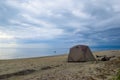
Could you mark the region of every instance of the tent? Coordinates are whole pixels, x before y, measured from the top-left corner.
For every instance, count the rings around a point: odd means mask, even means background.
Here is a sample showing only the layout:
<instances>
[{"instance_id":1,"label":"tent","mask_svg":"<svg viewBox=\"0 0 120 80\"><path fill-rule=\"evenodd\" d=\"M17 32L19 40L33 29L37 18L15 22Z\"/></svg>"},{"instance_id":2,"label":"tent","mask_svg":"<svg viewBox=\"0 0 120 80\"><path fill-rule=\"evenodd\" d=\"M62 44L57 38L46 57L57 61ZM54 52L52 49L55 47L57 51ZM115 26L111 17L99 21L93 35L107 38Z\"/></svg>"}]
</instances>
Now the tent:
<instances>
[{"instance_id":1,"label":"tent","mask_svg":"<svg viewBox=\"0 0 120 80\"><path fill-rule=\"evenodd\" d=\"M77 45L75 46L71 48L70 47L70 51L68 57L68 62L76 62L89 61L95 61L96 60L93 55L89 47L85 45Z\"/></svg>"}]
</instances>

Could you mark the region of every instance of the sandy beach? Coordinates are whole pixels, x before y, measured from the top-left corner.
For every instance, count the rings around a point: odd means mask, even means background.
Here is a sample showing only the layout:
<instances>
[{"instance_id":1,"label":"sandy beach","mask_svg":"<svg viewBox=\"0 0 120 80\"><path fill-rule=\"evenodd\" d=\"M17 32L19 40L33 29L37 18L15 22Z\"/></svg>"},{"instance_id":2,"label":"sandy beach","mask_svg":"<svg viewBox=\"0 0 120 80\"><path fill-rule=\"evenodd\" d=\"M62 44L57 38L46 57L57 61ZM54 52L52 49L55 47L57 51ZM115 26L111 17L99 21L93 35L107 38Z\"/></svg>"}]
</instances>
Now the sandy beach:
<instances>
[{"instance_id":1,"label":"sandy beach","mask_svg":"<svg viewBox=\"0 0 120 80\"><path fill-rule=\"evenodd\" d=\"M99 55L116 56L109 61L94 61L86 62L68 63L67 60L68 55L67 54L63 55L56 56L44 57L31 58L23 59L18 59L4 60L0 60L0 80L112 80L112 79L117 73L120 68L120 50L111 50L107 51L104 51L94 52L94 57L95 55Z\"/></svg>"}]
</instances>

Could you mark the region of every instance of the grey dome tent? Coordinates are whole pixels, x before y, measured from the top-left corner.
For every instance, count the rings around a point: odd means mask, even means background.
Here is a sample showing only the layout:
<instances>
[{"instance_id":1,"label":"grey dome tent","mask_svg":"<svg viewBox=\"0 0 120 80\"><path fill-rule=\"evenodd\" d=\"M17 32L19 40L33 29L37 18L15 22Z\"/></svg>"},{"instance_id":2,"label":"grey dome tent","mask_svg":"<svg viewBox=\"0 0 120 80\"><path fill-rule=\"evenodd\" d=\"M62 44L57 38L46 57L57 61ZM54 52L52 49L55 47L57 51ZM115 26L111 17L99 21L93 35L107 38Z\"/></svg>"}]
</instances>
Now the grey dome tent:
<instances>
[{"instance_id":1,"label":"grey dome tent","mask_svg":"<svg viewBox=\"0 0 120 80\"><path fill-rule=\"evenodd\" d=\"M75 46L71 48L70 47L70 51L68 57L68 62L76 62L89 61L95 61L96 60L93 55L89 47L85 45L77 45Z\"/></svg>"}]
</instances>

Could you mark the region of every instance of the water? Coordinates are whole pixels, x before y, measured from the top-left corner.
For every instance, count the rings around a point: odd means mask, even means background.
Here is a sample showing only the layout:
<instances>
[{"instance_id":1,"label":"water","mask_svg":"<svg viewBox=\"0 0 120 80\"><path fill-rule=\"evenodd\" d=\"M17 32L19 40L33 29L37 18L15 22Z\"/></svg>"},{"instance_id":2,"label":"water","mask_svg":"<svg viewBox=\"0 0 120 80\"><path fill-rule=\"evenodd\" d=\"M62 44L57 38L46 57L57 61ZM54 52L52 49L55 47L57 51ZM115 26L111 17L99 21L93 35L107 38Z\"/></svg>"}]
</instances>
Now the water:
<instances>
[{"instance_id":1,"label":"water","mask_svg":"<svg viewBox=\"0 0 120 80\"><path fill-rule=\"evenodd\" d=\"M112 50L120 50L120 46L104 46L100 47L91 47L91 50L94 51L99 51Z\"/></svg>"},{"instance_id":2,"label":"water","mask_svg":"<svg viewBox=\"0 0 120 80\"><path fill-rule=\"evenodd\" d=\"M11 59L22 58L37 57L48 56L55 55L64 54L69 52L69 48L58 48L50 49L46 49L42 48L44 49L40 48L3 48L1 49L0 50L0 59ZM109 50L119 50L120 48L119 47L115 48L117 47L111 47L113 48L109 47L96 47L98 48L92 47L91 50L94 51Z\"/></svg>"},{"instance_id":3,"label":"water","mask_svg":"<svg viewBox=\"0 0 120 80\"><path fill-rule=\"evenodd\" d=\"M3 48L1 49L0 50L0 59L10 59L23 58L36 57L49 56L55 55L64 54L69 51L66 51L69 49L61 49L63 48L59 49L48 49L34 48Z\"/></svg>"}]
</instances>

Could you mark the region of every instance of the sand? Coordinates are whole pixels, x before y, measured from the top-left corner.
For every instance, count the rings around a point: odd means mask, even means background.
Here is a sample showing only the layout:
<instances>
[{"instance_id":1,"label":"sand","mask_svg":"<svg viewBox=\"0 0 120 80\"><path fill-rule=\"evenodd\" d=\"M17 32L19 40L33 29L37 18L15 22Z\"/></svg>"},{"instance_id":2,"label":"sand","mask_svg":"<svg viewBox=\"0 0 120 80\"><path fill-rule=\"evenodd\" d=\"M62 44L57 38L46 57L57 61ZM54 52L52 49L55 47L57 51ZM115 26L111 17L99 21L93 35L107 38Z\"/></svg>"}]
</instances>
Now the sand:
<instances>
[{"instance_id":1,"label":"sand","mask_svg":"<svg viewBox=\"0 0 120 80\"><path fill-rule=\"evenodd\" d=\"M108 50L110 51L105 51L95 52L92 54L96 55L100 55L115 56L115 58L110 60L111 61L93 61L87 62L69 63L67 61L67 56L69 55L63 55L47 57L42 57L32 58L22 59L4 60L0 60L0 80L112 80L112 79L116 74L117 72L120 68L120 50Z\"/></svg>"}]
</instances>

